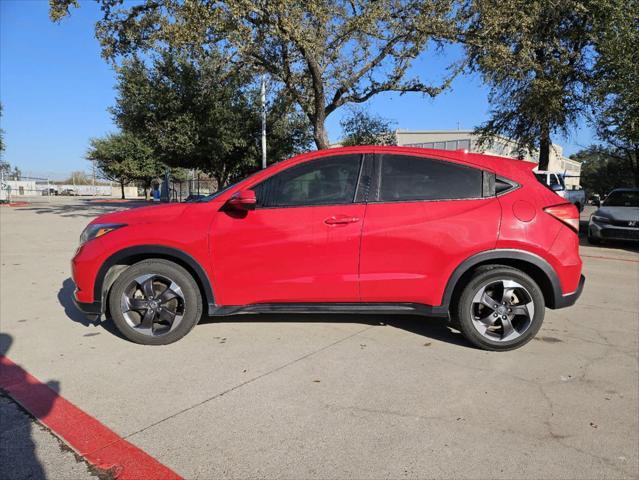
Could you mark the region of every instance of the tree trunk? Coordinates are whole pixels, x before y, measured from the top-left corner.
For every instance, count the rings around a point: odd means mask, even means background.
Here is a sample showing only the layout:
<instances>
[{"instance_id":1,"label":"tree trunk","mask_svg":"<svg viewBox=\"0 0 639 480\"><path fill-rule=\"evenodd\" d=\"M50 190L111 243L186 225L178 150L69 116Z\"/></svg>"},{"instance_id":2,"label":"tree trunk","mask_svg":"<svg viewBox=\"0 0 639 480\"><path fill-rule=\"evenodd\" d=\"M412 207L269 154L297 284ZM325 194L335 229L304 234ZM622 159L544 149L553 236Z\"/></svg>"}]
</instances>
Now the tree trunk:
<instances>
[{"instance_id":1,"label":"tree trunk","mask_svg":"<svg viewBox=\"0 0 639 480\"><path fill-rule=\"evenodd\" d=\"M125 184L124 180L122 180L120 181L121 189L121 199L125 200Z\"/></svg>"},{"instance_id":2,"label":"tree trunk","mask_svg":"<svg viewBox=\"0 0 639 480\"><path fill-rule=\"evenodd\" d=\"M549 165L549 161L551 144L550 134L549 130L548 125L543 125L541 129L540 137L539 160L539 164L538 168L540 171L547 170Z\"/></svg>"},{"instance_id":3,"label":"tree trunk","mask_svg":"<svg viewBox=\"0 0 639 480\"><path fill-rule=\"evenodd\" d=\"M149 184L148 186L145 182L144 187L144 196L146 201L150 200L149 199Z\"/></svg>"},{"instance_id":4,"label":"tree trunk","mask_svg":"<svg viewBox=\"0 0 639 480\"><path fill-rule=\"evenodd\" d=\"M327 134L324 123L325 119L324 115L318 115L313 122L313 128L314 140L318 149L319 150L326 149L330 147Z\"/></svg>"}]
</instances>

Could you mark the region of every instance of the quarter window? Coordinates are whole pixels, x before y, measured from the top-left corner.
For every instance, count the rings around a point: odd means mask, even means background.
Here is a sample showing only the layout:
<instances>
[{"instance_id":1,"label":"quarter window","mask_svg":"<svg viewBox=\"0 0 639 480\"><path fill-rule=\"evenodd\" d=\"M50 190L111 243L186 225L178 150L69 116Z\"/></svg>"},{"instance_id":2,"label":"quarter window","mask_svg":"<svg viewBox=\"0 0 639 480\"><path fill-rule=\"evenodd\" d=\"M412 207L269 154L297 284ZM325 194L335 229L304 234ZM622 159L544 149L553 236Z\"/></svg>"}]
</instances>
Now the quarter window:
<instances>
[{"instance_id":1,"label":"quarter window","mask_svg":"<svg viewBox=\"0 0 639 480\"><path fill-rule=\"evenodd\" d=\"M353 202L360 170L362 155L343 155L308 161L283 171L269 178L254 188L258 206L267 208L318 205L348 204Z\"/></svg>"},{"instance_id":2,"label":"quarter window","mask_svg":"<svg viewBox=\"0 0 639 480\"><path fill-rule=\"evenodd\" d=\"M456 199L471 198L482 198L483 181L481 170L444 161L403 155L381 155L381 172L379 190L379 200L384 202L399 201Z\"/></svg>"}]
</instances>

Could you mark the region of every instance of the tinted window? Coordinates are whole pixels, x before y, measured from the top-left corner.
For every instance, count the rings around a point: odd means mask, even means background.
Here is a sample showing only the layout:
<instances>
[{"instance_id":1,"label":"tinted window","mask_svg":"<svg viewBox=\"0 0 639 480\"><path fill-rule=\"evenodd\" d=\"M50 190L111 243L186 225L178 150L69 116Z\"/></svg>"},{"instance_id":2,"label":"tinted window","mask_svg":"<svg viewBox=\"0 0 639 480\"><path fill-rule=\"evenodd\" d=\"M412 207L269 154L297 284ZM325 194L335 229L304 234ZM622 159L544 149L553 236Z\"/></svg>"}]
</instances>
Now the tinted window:
<instances>
[{"instance_id":1,"label":"tinted window","mask_svg":"<svg viewBox=\"0 0 639 480\"><path fill-rule=\"evenodd\" d=\"M379 197L380 201L438 200L445 199L482 198L482 171L474 168L467 167L449 162L401 155L381 155L381 173Z\"/></svg>"},{"instance_id":2,"label":"tinted window","mask_svg":"<svg viewBox=\"0 0 639 480\"><path fill-rule=\"evenodd\" d=\"M258 207L278 207L312 205L326 205L352 203L354 198L361 162L361 155L344 155L310 161L283 171L264 181L253 189L256 194Z\"/></svg>"},{"instance_id":3,"label":"tinted window","mask_svg":"<svg viewBox=\"0 0 639 480\"><path fill-rule=\"evenodd\" d=\"M513 184L507 180L503 178L499 177L497 177L495 181L495 193L498 194L503 193L513 188Z\"/></svg>"}]
</instances>

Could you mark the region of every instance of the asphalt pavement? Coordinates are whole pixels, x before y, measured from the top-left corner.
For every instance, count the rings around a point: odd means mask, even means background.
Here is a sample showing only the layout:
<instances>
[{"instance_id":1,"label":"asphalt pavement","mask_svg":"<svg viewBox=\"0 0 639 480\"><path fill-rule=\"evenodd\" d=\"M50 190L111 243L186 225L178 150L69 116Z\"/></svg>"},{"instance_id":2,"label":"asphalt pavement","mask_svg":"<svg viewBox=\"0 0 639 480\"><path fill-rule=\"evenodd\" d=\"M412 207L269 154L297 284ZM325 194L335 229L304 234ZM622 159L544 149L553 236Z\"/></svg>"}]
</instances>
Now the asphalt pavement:
<instances>
[{"instance_id":1,"label":"asphalt pavement","mask_svg":"<svg viewBox=\"0 0 639 480\"><path fill-rule=\"evenodd\" d=\"M503 354L476 350L441 320L416 317L321 315L241 316L203 322L178 343L162 347L139 346L119 337L110 321L94 326L73 307L69 264L83 227L98 213L135 205L76 198L55 198L22 207L0 207L0 351L35 377L55 387L59 394L184 478L639 478L639 252L626 245L596 247L581 245L587 283L579 303L572 308L546 312L546 320L536 339L521 349ZM13 449L10 436L2 435L2 478L28 478L19 467L24 457L47 478L64 479L89 478L93 475L81 458L59 446L58 440L13 404L4 396L0 401L3 424L20 431L25 446Z\"/></svg>"}]
</instances>

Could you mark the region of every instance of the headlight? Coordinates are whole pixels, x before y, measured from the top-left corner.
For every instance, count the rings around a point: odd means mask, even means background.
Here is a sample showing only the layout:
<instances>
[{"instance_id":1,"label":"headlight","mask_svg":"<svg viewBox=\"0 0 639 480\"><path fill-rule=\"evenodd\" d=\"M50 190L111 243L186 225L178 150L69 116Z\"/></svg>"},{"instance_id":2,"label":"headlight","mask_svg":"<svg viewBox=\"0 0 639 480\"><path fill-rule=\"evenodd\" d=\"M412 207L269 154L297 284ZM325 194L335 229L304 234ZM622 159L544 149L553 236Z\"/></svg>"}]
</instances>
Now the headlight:
<instances>
[{"instance_id":1,"label":"headlight","mask_svg":"<svg viewBox=\"0 0 639 480\"><path fill-rule=\"evenodd\" d=\"M601 216L594 215L591 217L594 222L601 223L610 223L611 221L609 218Z\"/></svg>"},{"instance_id":2,"label":"headlight","mask_svg":"<svg viewBox=\"0 0 639 480\"><path fill-rule=\"evenodd\" d=\"M80 237L80 245L106 234L114 230L126 226L123 224L90 224L85 228Z\"/></svg>"}]
</instances>

